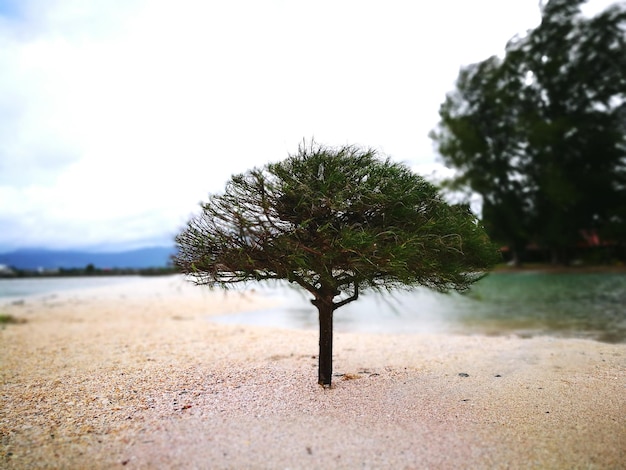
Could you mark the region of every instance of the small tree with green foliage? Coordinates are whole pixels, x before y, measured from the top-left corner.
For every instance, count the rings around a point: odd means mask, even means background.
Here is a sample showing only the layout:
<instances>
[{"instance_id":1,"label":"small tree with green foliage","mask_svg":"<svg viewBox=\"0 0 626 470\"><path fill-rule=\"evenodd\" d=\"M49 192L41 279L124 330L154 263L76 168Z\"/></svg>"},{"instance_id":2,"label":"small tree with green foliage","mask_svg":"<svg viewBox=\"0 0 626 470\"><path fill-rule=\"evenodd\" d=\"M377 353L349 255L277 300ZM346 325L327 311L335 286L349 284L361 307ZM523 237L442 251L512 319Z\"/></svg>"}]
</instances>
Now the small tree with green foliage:
<instances>
[{"instance_id":1,"label":"small tree with green foliage","mask_svg":"<svg viewBox=\"0 0 626 470\"><path fill-rule=\"evenodd\" d=\"M440 291L465 290L497 260L497 252L474 215L465 207L448 205L438 194L436 188L402 164L378 158L375 151L352 146L330 148L313 143L300 146L297 154L279 162L232 177L222 194L210 195L200 214L189 221L187 226L177 237L178 253L174 261L182 271L194 277L197 284L225 287L235 283L250 281L286 280L308 291L319 314L320 333L319 348L319 384L330 387L332 374L333 312L356 299L365 290L377 291L424 286Z\"/></svg>"}]
</instances>

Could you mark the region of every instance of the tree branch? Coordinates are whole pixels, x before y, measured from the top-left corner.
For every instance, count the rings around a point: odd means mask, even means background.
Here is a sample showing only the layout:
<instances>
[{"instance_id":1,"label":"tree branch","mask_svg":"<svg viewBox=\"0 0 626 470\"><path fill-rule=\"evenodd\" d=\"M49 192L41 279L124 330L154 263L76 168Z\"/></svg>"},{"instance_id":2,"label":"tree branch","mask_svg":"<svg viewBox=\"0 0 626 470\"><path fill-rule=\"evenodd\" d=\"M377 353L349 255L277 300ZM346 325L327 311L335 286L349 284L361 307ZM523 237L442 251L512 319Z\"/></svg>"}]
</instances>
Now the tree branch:
<instances>
[{"instance_id":1,"label":"tree branch","mask_svg":"<svg viewBox=\"0 0 626 470\"><path fill-rule=\"evenodd\" d=\"M358 288L358 284L354 283L354 294L350 297L343 300L337 303L334 303L334 309L337 309L345 305L358 299L359 293Z\"/></svg>"}]
</instances>

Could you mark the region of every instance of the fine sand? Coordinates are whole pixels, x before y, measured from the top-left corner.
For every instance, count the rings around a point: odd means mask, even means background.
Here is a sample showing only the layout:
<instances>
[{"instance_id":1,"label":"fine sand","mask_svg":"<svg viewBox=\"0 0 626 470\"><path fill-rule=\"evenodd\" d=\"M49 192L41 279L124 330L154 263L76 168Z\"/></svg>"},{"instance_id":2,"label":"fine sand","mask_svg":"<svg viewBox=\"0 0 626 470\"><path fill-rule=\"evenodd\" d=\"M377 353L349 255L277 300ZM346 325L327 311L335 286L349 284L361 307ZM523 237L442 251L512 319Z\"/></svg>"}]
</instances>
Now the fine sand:
<instances>
[{"instance_id":1,"label":"fine sand","mask_svg":"<svg viewBox=\"0 0 626 470\"><path fill-rule=\"evenodd\" d=\"M571 339L462 336L417 334L405 335L335 334L333 389L317 386L317 332L215 324L209 321L210 315L270 307L279 300L253 292L211 292L184 282L180 277L142 279L117 287L64 293L0 305L0 312L26 322L0 326L0 468L119 469L221 469L408 468L457 469L527 468L570 469L626 468L626 346Z\"/></svg>"}]
</instances>

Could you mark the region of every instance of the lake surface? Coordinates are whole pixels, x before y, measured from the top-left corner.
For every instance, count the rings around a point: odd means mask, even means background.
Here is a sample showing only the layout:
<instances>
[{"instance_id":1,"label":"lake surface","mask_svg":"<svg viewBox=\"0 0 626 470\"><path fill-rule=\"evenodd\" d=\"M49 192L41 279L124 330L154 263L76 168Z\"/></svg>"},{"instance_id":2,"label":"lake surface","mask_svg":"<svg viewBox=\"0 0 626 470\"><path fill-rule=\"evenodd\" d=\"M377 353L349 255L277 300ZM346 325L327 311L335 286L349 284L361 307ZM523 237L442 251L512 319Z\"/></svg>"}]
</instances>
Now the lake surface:
<instances>
[{"instance_id":1,"label":"lake surface","mask_svg":"<svg viewBox=\"0 0 626 470\"><path fill-rule=\"evenodd\" d=\"M28 297L67 291L108 286L126 283L140 279L140 276L99 276L89 277L85 276L75 277L68 276L68 277L15 278L4 279L0 279L0 302L5 302L24 298Z\"/></svg>"},{"instance_id":2,"label":"lake surface","mask_svg":"<svg viewBox=\"0 0 626 470\"><path fill-rule=\"evenodd\" d=\"M494 273L478 282L468 294L438 294L425 289L385 294L364 294L356 301L336 311L334 319L335 330L343 332L396 333L443 333L532 336L545 335L564 337L586 338L615 343L626 343L626 273L559 273L517 272L513 273ZM269 310L231 314L208 318L214 322L298 329L318 329L317 311L309 302L310 295L300 290L282 286L266 287L260 286L255 289L262 295L274 298L280 306ZM63 277L12 279L0 279L0 304L33 296L52 294L65 291L110 286L142 280L142 276L105 276L101 277Z\"/></svg>"},{"instance_id":3,"label":"lake surface","mask_svg":"<svg viewBox=\"0 0 626 470\"><path fill-rule=\"evenodd\" d=\"M468 294L438 294L425 289L381 295L377 294L363 295L356 301L336 311L334 318L335 331L350 332L395 333L438 332L442 333L533 336L544 335L563 337L585 338L614 343L626 342L626 273L559 273L517 272L513 273L493 273L477 283ZM281 300L281 307L268 310L211 317L212 322L303 329L318 329L317 311L309 302L310 295L285 287L259 289L262 294Z\"/></svg>"}]
</instances>

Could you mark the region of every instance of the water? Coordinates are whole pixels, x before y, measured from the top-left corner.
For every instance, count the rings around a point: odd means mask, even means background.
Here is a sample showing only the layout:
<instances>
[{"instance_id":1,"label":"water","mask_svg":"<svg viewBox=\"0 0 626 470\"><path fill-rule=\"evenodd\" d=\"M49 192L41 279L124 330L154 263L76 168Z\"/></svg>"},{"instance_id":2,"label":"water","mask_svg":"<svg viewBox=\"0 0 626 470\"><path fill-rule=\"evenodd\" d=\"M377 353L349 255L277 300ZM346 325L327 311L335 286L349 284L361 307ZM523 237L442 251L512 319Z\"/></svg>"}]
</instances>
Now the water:
<instances>
[{"instance_id":1,"label":"water","mask_svg":"<svg viewBox=\"0 0 626 470\"><path fill-rule=\"evenodd\" d=\"M367 294L335 312L335 330L345 332L396 333L436 332L443 333L532 336L545 335L594 339L607 342L626 343L626 273L545 273L519 272L515 273L495 273L478 282L468 294L437 294L425 289L381 295ZM317 311L309 302L310 294L281 286L269 288L257 288L262 295L273 297L280 302L280 307L263 311L238 313L209 318L220 323L243 324L298 329L318 329ZM0 304L32 296L51 294L64 291L115 285L140 280L141 276L105 276L101 277L59 277L16 279L0 279Z\"/></svg>"},{"instance_id":2,"label":"water","mask_svg":"<svg viewBox=\"0 0 626 470\"><path fill-rule=\"evenodd\" d=\"M4 303L29 297L55 293L64 291L115 285L121 284L140 279L140 276L106 276L90 277L83 276L79 277L52 277L30 278L20 278L0 279L0 303Z\"/></svg>"},{"instance_id":3,"label":"water","mask_svg":"<svg viewBox=\"0 0 626 470\"><path fill-rule=\"evenodd\" d=\"M544 335L563 337L585 338L614 343L626 342L626 273L558 273L519 272L515 273L494 273L478 282L468 294L438 294L425 289L382 295L377 294L363 295L356 301L335 311L334 321L335 331L390 333L442 332L464 334L513 335L525 337ZM300 329L318 329L317 312L309 301L310 296L285 287L277 287L259 291L282 301L281 307L259 312L250 312L213 317L212 321L223 323L256 325Z\"/></svg>"}]
</instances>

